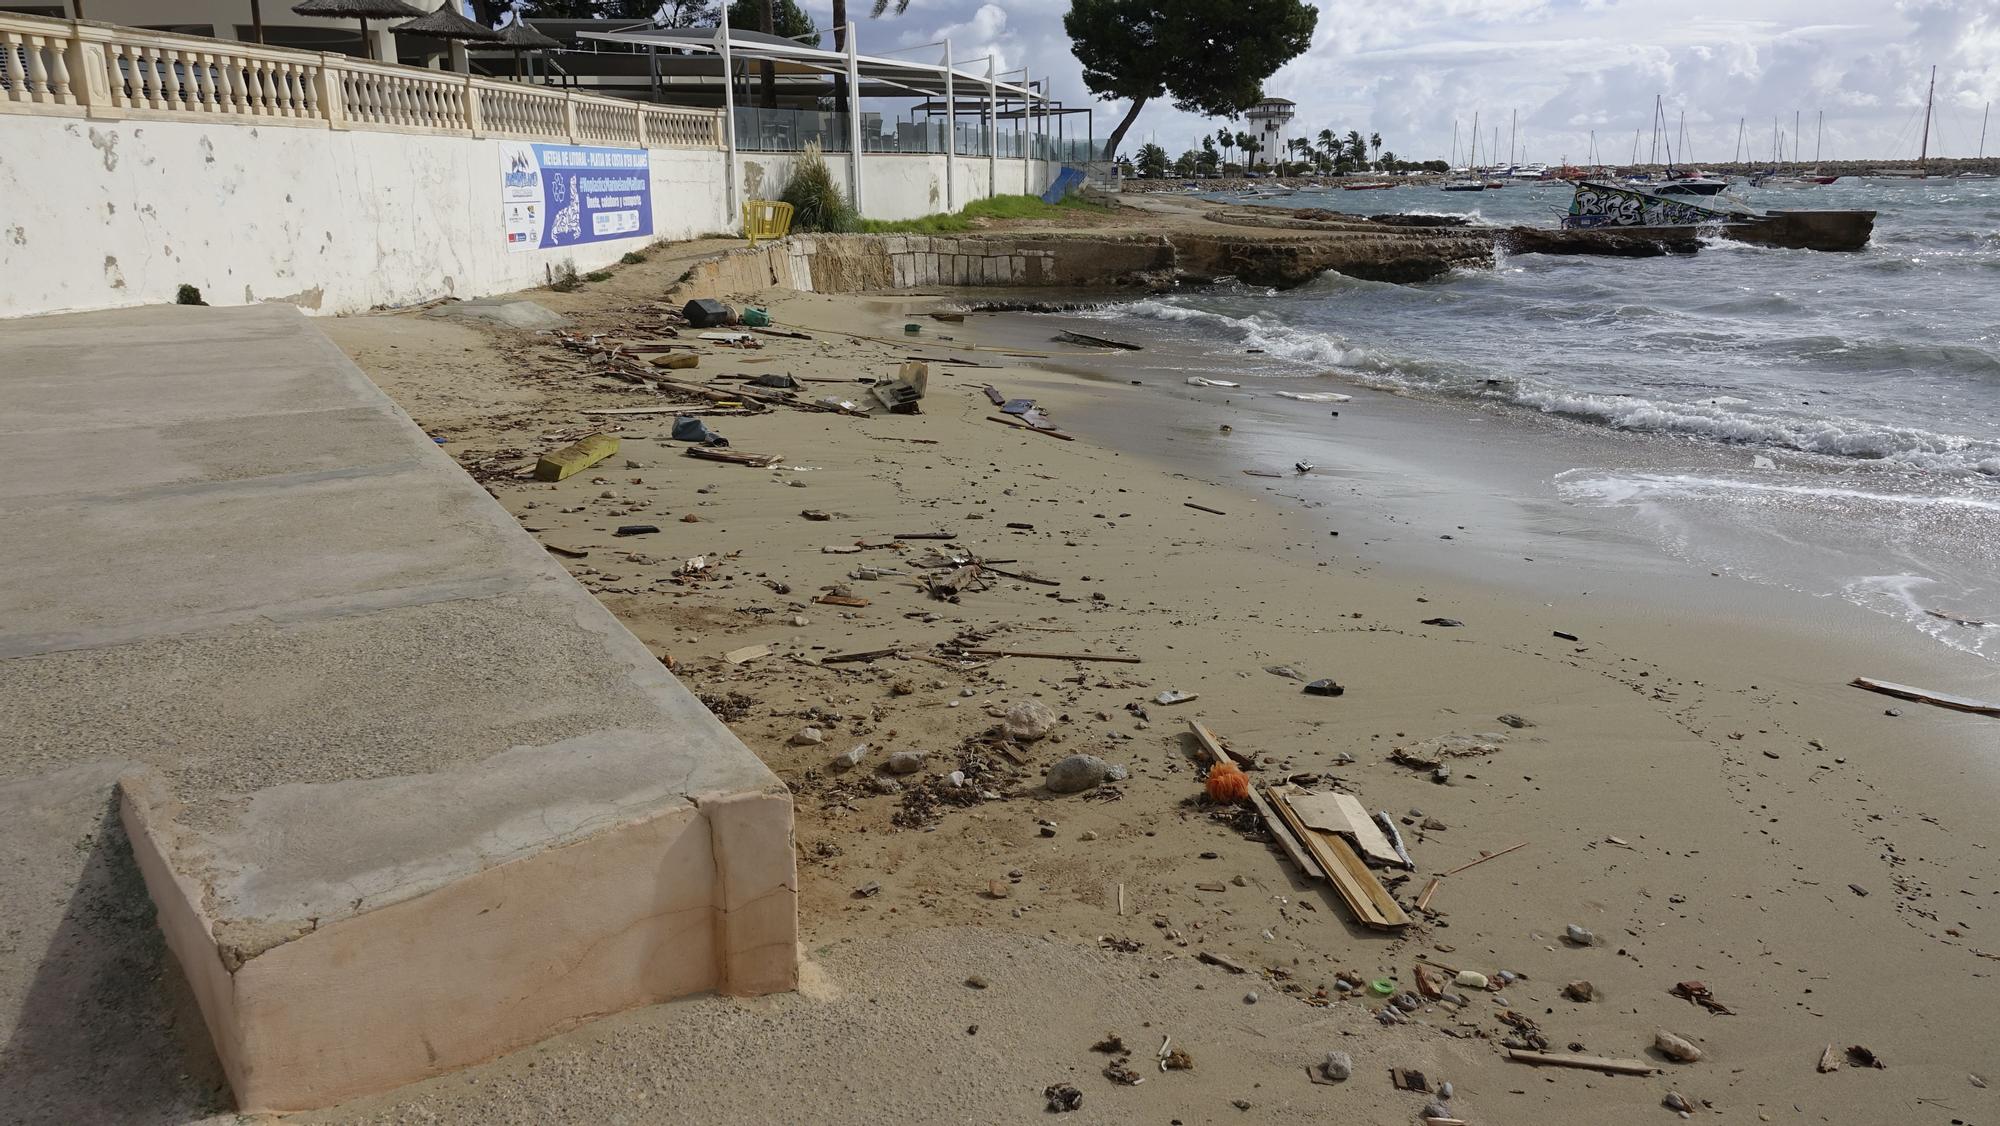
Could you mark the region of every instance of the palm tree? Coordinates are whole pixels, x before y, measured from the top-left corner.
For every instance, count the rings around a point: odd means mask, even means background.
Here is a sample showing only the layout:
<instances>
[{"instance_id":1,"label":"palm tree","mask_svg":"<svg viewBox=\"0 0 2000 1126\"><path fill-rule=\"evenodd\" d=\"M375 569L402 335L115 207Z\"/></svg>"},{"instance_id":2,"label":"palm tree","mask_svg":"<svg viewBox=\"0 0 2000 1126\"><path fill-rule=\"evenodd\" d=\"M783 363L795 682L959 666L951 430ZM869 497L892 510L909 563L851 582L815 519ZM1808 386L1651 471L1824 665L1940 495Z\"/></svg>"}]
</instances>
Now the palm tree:
<instances>
[{"instance_id":1,"label":"palm tree","mask_svg":"<svg viewBox=\"0 0 2000 1126\"><path fill-rule=\"evenodd\" d=\"M875 0L871 12L871 18L880 18L890 9L892 2L895 14L900 15L905 14L910 4L910 0ZM841 11L836 13L836 20L844 11L844 3L840 5Z\"/></svg>"},{"instance_id":2,"label":"palm tree","mask_svg":"<svg viewBox=\"0 0 2000 1126\"><path fill-rule=\"evenodd\" d=\"M1374 151L1376 160L1379 162L1381 156L1382 140L1379 133L1371 132L1369 139L1370 145Z\"/></svg>"},{"instance_id":3,"label":"palm tree","mask_svg":"<svg viewBox=\"0 0 2000 1126\"><path fill-rule=\"evenodd\" d=\"M1229 152L1233 151L1235 147L1235 134L1226 129L1219 129L1215 135L1215 141L1223 149L1225 161Z\"/></svg>"},{"instance_id":4,"label":"palm tree","mask_svg":"<svg viewBox=\"0 0 2000 1126\"><path fill-rule=\"evenodd\" d=\"M1358 166L1365 166L1368 160L1368 154L1365 140L1358 130L1350 130L1346 138L1346 146L1354 163Z\"/></svg>"},{"instance_id":5,"label":"palm tree","mask_svg":"<svg viewBox=\"0 0 2000 1126\"><path fill-rule=\"evenodd\" d=\"M844 54L846 47L846 37L847 15L846 0L832 0L833 42L834 50ZM845 70L839 70L834 75L835 107L844 116L848 109L848 93ZM955 118L949 128L956 128Z\"/></svg>"},{"instance_id":6,"label":"palm tree","mask_svg":"<svg viewBox=\"0 0 2000 1126\"><path fill-rule=\"evenodd\" d=\"M1254 155L1258 148L1255 138L1247 132L1238 132L1235 138L1236 148L1243 153L1246 170L1254 165Z\"/></svg>"}]
</instances>

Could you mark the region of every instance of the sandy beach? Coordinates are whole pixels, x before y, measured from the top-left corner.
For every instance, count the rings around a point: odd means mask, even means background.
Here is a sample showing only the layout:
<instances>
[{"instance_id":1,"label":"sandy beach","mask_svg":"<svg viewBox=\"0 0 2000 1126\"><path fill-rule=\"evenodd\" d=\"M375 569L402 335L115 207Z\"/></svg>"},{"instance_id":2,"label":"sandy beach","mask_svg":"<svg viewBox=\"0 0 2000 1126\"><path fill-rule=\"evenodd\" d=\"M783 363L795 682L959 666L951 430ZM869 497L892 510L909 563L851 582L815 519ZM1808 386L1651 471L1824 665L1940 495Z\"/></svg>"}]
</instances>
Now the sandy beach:
<instances>
[{"instance_id":1,"label":"sandy beach","mask_svg":"<svg viewBox=\"0 0 2000 1126\"><path fill-rule=\"evenodd\" d=\"M1418 443L1499 498L1509 477L1468 411L1374 394L1340 406L1358 460L1290 480L1281 438L1214 390L1176 386L1152 353L1112 354L1049 342L1036 321L926 318L966 295L837 296L734 293L810 339L761 336L754 351L699 344L698 382L790 373L816 396L853 396L912 356L930 361L922 414L862 417L788 409L703 416L740 453L783 455L771 469L702 461L668 438L675 414L585 414L672 404L601 373L551 336L404 312L326 320L324 329L734 730L795 791L805 989L749 1002L707 997L612 1016L488 1064L298 1120L336 1122L1041 1121L1051 1084L1082 1092L1070 1122L1414 1122L1447 1081L1449 1117L1480 1124L1665 1121L1667 1097L1729 1122L1981 1122L1993 1118L1997 866L1988 829L2000 722L1848 688L1860 674L1979 695L1980 672L1846 607L1654 565L1586 534L1502 567L1518 539L1486 532L1539 519L1394 469ZM1343 789L1394 818L1416 867L1377 873L1417 921L1399 935L1360 928L1324 882L1305 880L1243 809L1206 802L1190 718L1254 759L1257 779ZM574 320L573 332L651 340L670 282L702 244L686 244L575 292L524 295ZM1416 989L1419 965L1490 978L1385 1021L1383 997L1337 986L1338 977ZM618 437L619 453L560 484L525 479L537 456L595 431ZM1645 1076L1533 1067L1508 1060L1506 1039L1658 1067ZM969 551L1003 569L946 602L920 583L932 552ZM1079 752L1125 767L1130 777L1082 794L1043 788L1048 765ZM1056 712L1055 732L1008 754L983 736L1024 700ZM993 422L986 386L1038 403L1074 442ZM958 654L978 648L1138 658L1135 663ZM1653 1048L1660 1029L1694 1043L1703 1057L1679 1063ZM1310 1073L1333 1051L1352 1055L1352 1077L1321 1084ZM1344 686L1340 697L1310 695L1279 666ZM1157 1067L1163 1039L1192 1057L1191 1071ZM1421 1070L1431 1093L1396 1089L1390 1069ZM914 773L885 772L898 751L924 756ZM1674 993L1694 981L1726 1014ZM1872 1050L1882 1070L1848 1059L1848 1046ZM1129 1053L1092 1051L1114 1033ZM1119 1061L1145 1082L1107 1078Z\"/></svg>"}]
</instances>

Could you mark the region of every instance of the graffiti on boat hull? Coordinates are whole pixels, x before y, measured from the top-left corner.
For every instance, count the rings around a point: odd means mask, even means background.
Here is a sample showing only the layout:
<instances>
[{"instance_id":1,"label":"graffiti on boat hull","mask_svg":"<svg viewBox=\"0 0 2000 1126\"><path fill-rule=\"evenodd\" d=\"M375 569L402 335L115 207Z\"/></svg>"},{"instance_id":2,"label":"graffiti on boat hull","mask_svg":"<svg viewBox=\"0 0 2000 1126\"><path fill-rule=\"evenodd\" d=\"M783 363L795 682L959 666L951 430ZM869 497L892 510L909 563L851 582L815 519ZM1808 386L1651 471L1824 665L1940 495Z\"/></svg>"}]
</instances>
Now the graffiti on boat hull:
<instances>
[{"instance_id":1,"label":"graffiti on boat hull","mask_svg":"<svg viewBox=\"0 0 2000 1126\"><path fill-rule=\"evenodd\" d=\"M1596 182L1584 182L1579 184L1563 226L1573 228L1637 227L1697 225L1722 222L1734 217L1727 213L1678 200L1662 198L1639 191Z\"/></svg>"}]
</instances>

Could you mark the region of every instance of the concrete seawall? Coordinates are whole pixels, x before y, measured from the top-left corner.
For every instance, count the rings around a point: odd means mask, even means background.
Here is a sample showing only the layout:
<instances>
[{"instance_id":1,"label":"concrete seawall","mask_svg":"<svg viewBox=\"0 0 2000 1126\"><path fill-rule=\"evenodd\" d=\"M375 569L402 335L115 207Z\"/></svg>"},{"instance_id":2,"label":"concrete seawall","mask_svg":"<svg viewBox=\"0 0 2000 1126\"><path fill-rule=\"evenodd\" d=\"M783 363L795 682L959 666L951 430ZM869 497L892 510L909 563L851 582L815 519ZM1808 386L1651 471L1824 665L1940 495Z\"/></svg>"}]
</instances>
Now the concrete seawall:
<instances>
[{"instance_id":1,"label":"concrete seawall","mask_svg":"<svg viewBox=\"0 0 2000 1126\"><path fill-rule=\"evenodd\" d=\"M11 938L0 946L0 1027L9 1027L7 1103L45 1121L129 1120L140 1112L100 1115L70 1067L67 1026L85 1019L66 982L108 977L152 924L142 900L101 909L65 853L84 840L113 867L137 868L241 1110L278 1112L323 1106L493 1057L595 1016L702 991L756 994L795 985L796 893L790 794L772 773L296 309L167 307L0 322L0 443L15 470L0 482L0 569L0 698L10 702L0 744L0 851L29 859L1 873Z\"/></svg>"},{"instance_id":2,"label":"concrete seawall","mask_svg":"<svg viewBox=\"0 0 2000 1126\"><path fill-rule=\"evenodd\" d=\"M1212 231L1172 231L1160 234L1003 232L951 235L802 235L720 254L694 264L674 288L687 297L781 288L830 293L950 286L1043 287L1128 286L1164 288L1179 280L1208 280L1231 275L1251 284L1291 287L1330 270L1369 280L1411 282L1439 276L1461 266L1491 264L1491 236L1386 228L1365 232L1256 234L1217 227Z\"/></svg>"}]
</instances>

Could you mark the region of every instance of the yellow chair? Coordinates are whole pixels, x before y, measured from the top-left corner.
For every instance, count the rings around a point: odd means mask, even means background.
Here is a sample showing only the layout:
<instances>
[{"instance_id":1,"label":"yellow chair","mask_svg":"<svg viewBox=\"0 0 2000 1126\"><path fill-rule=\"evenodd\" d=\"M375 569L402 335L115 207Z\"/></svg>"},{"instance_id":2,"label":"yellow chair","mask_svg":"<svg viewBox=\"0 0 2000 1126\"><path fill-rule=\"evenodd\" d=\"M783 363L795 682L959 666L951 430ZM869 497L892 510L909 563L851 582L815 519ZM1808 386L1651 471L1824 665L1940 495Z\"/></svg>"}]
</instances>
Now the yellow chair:
<instances>
[{"instance_id":1,"label":"yellow chair","mask_svg":"<svg viewBox=\"0 0 2000 1126\"><path fill-rule=\"evenodd\" d=\"M742 205L743 227L750 244L753 248L760 238L769 240L783 238L788 232L794 209L789 203L763 200L746 200Z\"/></svg>"}]
</instances>

